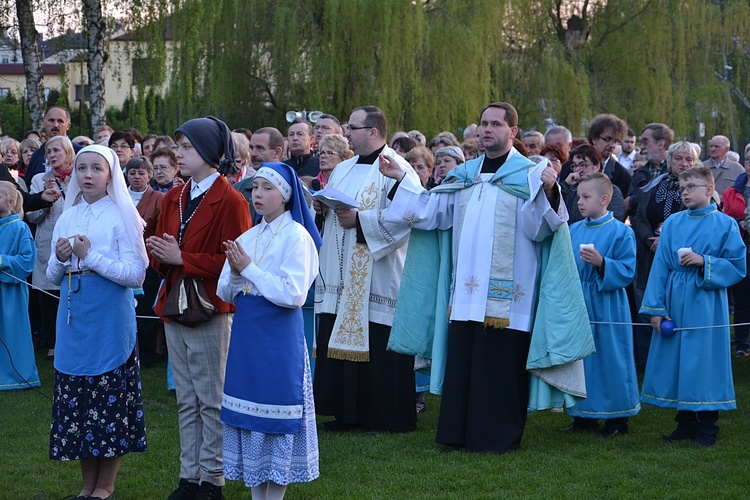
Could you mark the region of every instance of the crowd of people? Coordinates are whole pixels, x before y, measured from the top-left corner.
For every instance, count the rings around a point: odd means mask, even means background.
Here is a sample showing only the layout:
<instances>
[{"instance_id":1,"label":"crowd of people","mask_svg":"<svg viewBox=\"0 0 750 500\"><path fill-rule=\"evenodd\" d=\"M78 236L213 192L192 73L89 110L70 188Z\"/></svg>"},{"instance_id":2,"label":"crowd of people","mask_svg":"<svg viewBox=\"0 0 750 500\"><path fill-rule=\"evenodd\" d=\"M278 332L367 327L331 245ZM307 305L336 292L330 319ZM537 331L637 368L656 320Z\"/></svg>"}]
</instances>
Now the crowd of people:
<instances>
[{"instance_id":1,"label":"crowd of people","mask_svg":"<svg viewBox=\"0 0 750 500\"><path fill-rule=\"evenodd\" d=\"M441 395L436 441L450 448L502 453L520 448L528 411L565 409L574 420L564 430L594 432L608 439L628 432L643 403L676 410L677 425L664 441L690 440L702 447L717 443L719 411L736 409L731 360L750 354L750 280L747 276L747 236L750 229L750 145L744 149L744 168L724 135L712 137L705 162L698 144L676 140L668 124L650 122L638 134L612 113L593 117L585 138L576 138L563 126L521 133L513 105L499 101L486 106L459 139L446 131L429 140L417 130L387 134L386 116L375 105L355 108L345 122L325 113L312 123L298 118L283 132L273 127L231 130L215 116L188 120L167 137L101 126L93 136L69 139L70 114L56 105L46 110L43 131L29 131L21 141L3 136L0 148L0 298L2 305L0 391L40 386L34 350L43 348L56 369L49 458L81 461L82 486L77 498L113 498L118 469L124 454L148 450L140 370L169 358L178 407L180 447L178 484L168 499L220 499L226 479L243 481L255 498L283 498L288 484L315 480L319 475L318 431L414 432L426 390ZM730 343L730 309L737 325ZM316 414L332 418L316 425Z\"/></svg>"}]
</instances>

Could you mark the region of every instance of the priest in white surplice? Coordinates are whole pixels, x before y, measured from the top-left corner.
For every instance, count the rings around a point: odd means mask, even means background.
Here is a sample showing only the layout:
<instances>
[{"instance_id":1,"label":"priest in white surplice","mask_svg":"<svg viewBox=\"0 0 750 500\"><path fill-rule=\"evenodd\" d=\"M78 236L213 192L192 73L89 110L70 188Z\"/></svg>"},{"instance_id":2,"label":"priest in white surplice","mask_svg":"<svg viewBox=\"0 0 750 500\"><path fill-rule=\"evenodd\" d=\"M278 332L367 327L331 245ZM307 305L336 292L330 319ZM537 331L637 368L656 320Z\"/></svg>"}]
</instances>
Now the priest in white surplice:
<instances>
[{"instance_id":1,"label":"priest in white surplice","mask_svg":"<svg viewBox=\"0 0 750 500\"><path fill-rule=\"evenodd\" d=\"M492 103L483 110L477 134L487 154L457 167L449 173L445 183L427 192L397 163L381 157L380 168L384 175L400 181L383 220L421 229L453 229L452 244L453 273L449 307L450 327L445 348L447 352L437 442L474 451L507 452L520 446L530 399L530 371L565 366L562 385L567 391L537 391L536 379L531 382L532 409L546 409L569 404L584 394L581 357L594 351L585 308L576 307L576 301L583 301L566 224L567 213L556 182L556 172L544 162L538 166L512 149L512 141L518 131L516 110L508 103ZM563 342L563 350L557 350L558 339L548 340L547 335L560 335L554 330L538 323L559 322L564 332L573 332L573 343ZM556 304L547 293L560 293L567 289ZM558 400L539 401L554 392Z\"/></svg>"},{"instance_id":2,"label":"priest in white surplice","mask_svg":"<svg viewBox=\"0 0 750 500\"><path fill-rule=\"evenodd\" d=\"M418 183L418 178L408 164L386 145L386 120L381 110L372 105L354 109L350 117L347 137L356 156L337 165L330 177L328 185L359 201L359 209L333 211L316 202L315 211L325 216L322 234L323 242L320 252L320 271L315 290L315 311L320 320L315 346L316 366L314 381L315 406L318 414L334 416L335 420L320 425L325 430L338 430L358 426L374 431L393 432L408 432L416 429L415 390L413 358L386 350L401 279L410 229L400 224L384 223L380 214L390 203L387 196L396 182L379 173L379 155L388 156L394 162L409 170L409 177Z\"/></svg>"}]
</instances>

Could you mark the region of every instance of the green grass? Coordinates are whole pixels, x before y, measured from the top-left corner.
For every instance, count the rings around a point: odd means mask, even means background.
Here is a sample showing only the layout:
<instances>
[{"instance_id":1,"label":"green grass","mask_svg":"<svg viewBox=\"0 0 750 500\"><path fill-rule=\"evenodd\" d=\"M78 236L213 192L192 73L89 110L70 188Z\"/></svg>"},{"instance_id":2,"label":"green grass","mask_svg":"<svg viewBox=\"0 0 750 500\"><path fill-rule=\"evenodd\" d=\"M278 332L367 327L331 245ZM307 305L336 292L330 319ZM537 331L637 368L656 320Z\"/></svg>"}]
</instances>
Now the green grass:
<instances>
[{"instance_id":1,"label":"green grass","mask_svg":"<svg viewBox=\"0 0 750 500\"><path fill-rule=\"evenodd\" d=\"M291 485L286 498L542 498L623 497L704 498L740 498L748 496L748 459L750 455L750 359L733 360L739 411L721 412L719 442L712 449L701 449L688 442L666 445L658 438L674 429L674 412L647 406L631 422L629 435L603 440L592 435L563 433L558 430L570 421L563 413L531 413L520 452L503 455L448 451L434 442L440 398L427 396L428 411L419 415L417 432L404 435L368 435L357 433L319 433L321 477L312 483ZM80 475L78 462L55 462L48 460L48 437L51 402L33 390L0 392L0 499L58 499L80 491ZM165 389L165 368L163 364L143 371L149 452L126 455L116 483L118 499L165 499L178 482L179 446L175 397ZM44 394L52 394L53 369L39 352L38 362ZM230 482L225 489L226 498L251 498L243 484Z\"/></svg>"}]
</instances>

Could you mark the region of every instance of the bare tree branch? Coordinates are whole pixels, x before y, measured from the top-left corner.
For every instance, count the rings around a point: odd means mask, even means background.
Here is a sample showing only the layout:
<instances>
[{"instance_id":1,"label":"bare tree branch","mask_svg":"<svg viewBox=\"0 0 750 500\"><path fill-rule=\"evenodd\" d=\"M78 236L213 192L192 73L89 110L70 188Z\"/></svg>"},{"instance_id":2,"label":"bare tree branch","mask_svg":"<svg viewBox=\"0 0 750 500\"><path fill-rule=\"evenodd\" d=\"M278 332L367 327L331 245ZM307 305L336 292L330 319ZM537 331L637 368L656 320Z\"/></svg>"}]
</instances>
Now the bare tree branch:
<instances>
[{"instance_id":1,"label":"bare tree branch","mask_svg":"<svg viewBox=\"0 0 750 500\"><path fill-rule=\"evenodd\" d=\"M641 9L630 16L622 22L615 26L607 29L601 36L595 45L595 49L601 46L609 35L620 30L628 24L646 12L649 8L653 0L647 0Z\"/></svg>"}]
</instances>

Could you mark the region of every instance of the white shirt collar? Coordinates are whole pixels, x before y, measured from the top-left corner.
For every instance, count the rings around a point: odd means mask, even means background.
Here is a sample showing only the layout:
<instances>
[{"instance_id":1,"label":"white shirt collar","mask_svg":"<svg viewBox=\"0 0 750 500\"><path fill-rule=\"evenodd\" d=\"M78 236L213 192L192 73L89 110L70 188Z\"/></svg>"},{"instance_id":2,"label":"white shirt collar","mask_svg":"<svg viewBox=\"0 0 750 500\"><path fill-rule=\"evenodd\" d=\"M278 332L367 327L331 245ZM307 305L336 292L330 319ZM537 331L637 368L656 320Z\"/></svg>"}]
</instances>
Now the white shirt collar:
<instances>
[{"instance_id":1,"label":"white shirt collar","mask_svg":"<svg viewBox=\"0 0 750 500\"><path fill-rule=\"evenodd\" d=\"M97 218L108 208L115 203L111 199L108 194L102 198L94 203L90 205L82 196L81 201L85 206L81 208L86 208L87 205L92 212L95 218Z\"/></svg>"},{"instance_id":2,"label":"white shirt collar","mask_svg":"<svg viewBox=\"0 0 750 500\"><path fill-rule=\"evenodd\" d=\"M220 174L218 172L214 172L205 178L201 181L196 183L193 178L191 180L191 184L190 198L193 199L209 190L209 189L218 178Z\"/></svg>"},{"instance_id":3,"label":"white shirt collar","mask_svg":"<svg viewBox=\"0 0 750 500\"><path fill-rule=\"evenodd\" d=\"M267 229L271 230L272 232L279 228L282 223L285 224L290 220L292 220L292 216L290 211L286 210L282 215L278 216L275 220L270 223L266 221L265 217L262 218L260 224L260 233L263 233ZM274 228L273 224L277 224Z\"/></svg>"}]
</instances>

